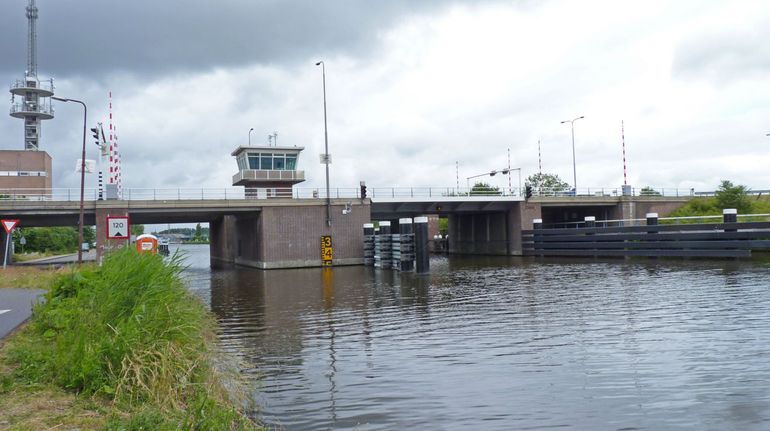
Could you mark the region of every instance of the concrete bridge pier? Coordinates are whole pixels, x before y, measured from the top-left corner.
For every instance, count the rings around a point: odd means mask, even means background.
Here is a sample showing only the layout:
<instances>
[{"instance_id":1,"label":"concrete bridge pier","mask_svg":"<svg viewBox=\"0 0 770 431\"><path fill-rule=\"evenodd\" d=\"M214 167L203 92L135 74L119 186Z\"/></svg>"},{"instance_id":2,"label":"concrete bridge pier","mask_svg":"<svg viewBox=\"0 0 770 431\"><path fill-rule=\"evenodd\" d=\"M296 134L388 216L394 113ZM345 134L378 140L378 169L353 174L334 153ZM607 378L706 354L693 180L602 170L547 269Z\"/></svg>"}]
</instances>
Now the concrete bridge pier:
<instances>
[{"instance_id":1,"label":"concrete bridge pier","mask_svg":"<svg viewBox=\"0 0 770 431\"><path fill-rule=\"evenodd\" d=\"M266 269L312 267L321 266L321 236L328 235L332 236L333 265L356 265L364 262L362 225L371 219L371 206L368 200L355 201L334 199L331 206L331 227L326 225L326 206L315 200L304 204L281 205L277 202L274 206L264 205L257 211L221 216L210 223L210 253L212 266L234 265Z\"/></svg>"},{"instance_id":2,"label":"concrete bridge pier","mask_svg":"<svg viewBox=\"0 0 770 431\"><path fill-rule=\"evenodd\" d=\"M102 207L95 209L96 254L96 261L101 263L103 256L111 250L115 250L119 248L127 246L130 242L130 231L128 232L129 236L124 239L107 239L107 221L108 217L121 217L130 216L127 208L123 207Z\"/></svg>"}]
</instances>

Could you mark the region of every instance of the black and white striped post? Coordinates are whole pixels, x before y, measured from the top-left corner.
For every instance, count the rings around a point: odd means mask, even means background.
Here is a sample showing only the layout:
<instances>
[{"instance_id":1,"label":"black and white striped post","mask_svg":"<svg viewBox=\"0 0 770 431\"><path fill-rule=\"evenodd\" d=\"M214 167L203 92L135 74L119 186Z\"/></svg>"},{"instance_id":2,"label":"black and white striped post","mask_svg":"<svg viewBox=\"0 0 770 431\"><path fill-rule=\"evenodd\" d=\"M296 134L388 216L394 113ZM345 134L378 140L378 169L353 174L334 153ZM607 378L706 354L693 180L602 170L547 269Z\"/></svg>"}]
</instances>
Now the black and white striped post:
<instances>
[{"instance_id":1,"label":"black and white striped post","mask_svg":"<svg viewBox=\"0 0 770 431\"><path fill-rule=\"evenodd\" d=\"M103 174L102 170L99 170L98 175L98 200L103 200L104 198Z\"/></svg>"},{"instance_id":2,"label":"black and white striped post","mask_svg":"<svg viewBox=\"0 0 770 431\"><path fill-rule=\"evenodd\" d=\"M414 217L414 235L416 270L417 273L428 273L430 269L428 241L428 217Z\"/></svg>"}]
</instances>

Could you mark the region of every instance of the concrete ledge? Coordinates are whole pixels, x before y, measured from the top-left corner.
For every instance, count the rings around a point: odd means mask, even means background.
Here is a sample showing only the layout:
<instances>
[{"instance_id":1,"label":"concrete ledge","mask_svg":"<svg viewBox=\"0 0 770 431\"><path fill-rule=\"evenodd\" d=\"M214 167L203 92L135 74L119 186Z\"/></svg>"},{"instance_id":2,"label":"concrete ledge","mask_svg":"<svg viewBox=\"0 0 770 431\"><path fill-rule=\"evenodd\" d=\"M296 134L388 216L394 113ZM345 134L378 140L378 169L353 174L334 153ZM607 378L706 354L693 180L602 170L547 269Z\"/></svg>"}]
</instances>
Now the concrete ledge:
<instances>
[{"instance_id":1,"label":"concrete ledge","mask_svg":"<svg viewBox=\"0 0 770 431\"><path fill-rule=\"evenodd\" d=\"M313 260L298 260L286 261L268 262L251 260L240 258L235 258L235 265L260 269L280 269L303 268L315 268L322 267L321 259ZM333 262L333 266L339 266L364 265L364 258L350 258L348 259L335 259Z\"/></svg>"}]
</instances>

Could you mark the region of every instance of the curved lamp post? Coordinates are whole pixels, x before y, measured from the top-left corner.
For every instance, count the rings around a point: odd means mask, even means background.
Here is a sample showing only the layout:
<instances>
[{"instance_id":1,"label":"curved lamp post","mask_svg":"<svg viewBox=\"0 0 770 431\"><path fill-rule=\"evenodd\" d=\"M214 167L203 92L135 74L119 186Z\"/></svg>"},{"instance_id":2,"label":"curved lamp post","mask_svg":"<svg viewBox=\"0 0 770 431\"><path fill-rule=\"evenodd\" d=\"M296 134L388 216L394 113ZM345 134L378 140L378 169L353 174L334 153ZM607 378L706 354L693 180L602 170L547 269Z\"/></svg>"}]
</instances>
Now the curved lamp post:
<instances>
[{"instance_id":1,"label":"curved lamp post","mask_svg":"<svg viewBox=\"0 0 770 431\"><path fill-rule=\"evenodd\" d=\"M326 221L327 227L331 227L330 199L329 178L329 165L328 140L327 117L326 97L325 78L325 63L322 61L317 61L316 66L322 66L323 86L323 95L324 117L324 127L325 149L325 153L324 160L326 167Z\"/></svg>"},{"instance_id":2,"label":"curved lamp post","mask_svg":"<svg viewBox=\"0 0 770 431\"><path fill-rule=\"evenodd\" d=\"M254 130L253 126L252 128L249 129L248 139L248 143L250 147L251 145L251 134Z\"/></svg>"},{"instance_id":3,"label":"curved lamp post","mask_svg":"<svg viewBox=\"0 0 770 431\"><path fill-rule=\"evenodd\" d=\"M78 264L82 264L82 246L84 239L84 235L83 231L84 227L84 183L85 169L86 147L86 141L87 107L85 103L79 100L63 98L52 96L52 99L63 102L73 102L81 104L84 110L83 133L83 139L81 160L80 199L78 234Z\"/></svg>"},{"instance_id":4,"label":"curved lamp post","mask_svg":"<svg viewBox=\"0 0 770 431\"><path fill-rule=\"evenodd\" d=\"M584 115L571 120L567 120L561 121L561 124L570 123L571 125L572 142L573 162L573 184L575 191L575 195L577 195L576 174L575 150L574 129L574 122L580 119L584 119Z\"/></svg>"}]
</instances>

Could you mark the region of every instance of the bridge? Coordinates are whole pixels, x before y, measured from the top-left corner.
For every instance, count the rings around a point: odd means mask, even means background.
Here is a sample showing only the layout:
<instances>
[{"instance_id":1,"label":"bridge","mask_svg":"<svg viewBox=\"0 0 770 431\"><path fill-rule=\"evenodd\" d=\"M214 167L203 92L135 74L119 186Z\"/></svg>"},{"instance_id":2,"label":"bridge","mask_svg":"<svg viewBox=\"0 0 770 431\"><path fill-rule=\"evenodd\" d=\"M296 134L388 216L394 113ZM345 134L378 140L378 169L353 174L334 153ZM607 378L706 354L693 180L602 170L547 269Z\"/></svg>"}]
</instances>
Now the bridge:
<instances>
[{"instance_id":1,"label":"bridge","mask_svg":"<svg viewBox=\"0 0 770 431\"><path fill-rule=\"evenodd\" d=\"M325 189L303 188L278 188L259 190L236 187L209 189L126 189L121 200L99 200L97 189L85 190L84 213L85 224L97 226L97 255L126 241L106 238L106 217L111 216L129 216L132 224L210 223L212 263L231 263L262 268L317 266L320 262L317 244L320 234L334 237L335 264L357 264L363 261L363 224L375 220L396 220L400 218L429 215L448 218L449 253L520 255L522 251L521 231L532 228L532 219L543 219L543 223L555 225L583 220L588 214L600 219L640 218L647 212L668 213L691 197L690 191L677 191L666 196L623 196L614 189L597 189L576 195L538 190L536 195L526 200L521 190L494 191L486 193L471 190L442 187L371 188L363 199L359 188L336 188L330 190L329 198L332 226L325 226L326 197ZM77 226L80 208L80 189L15 189L0 191L0 218L20 219L20 227L61 226Z\"/></svg>"}]
</instances>

